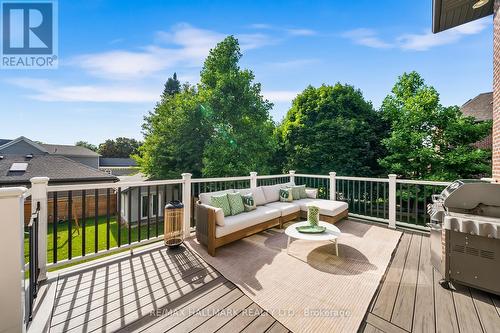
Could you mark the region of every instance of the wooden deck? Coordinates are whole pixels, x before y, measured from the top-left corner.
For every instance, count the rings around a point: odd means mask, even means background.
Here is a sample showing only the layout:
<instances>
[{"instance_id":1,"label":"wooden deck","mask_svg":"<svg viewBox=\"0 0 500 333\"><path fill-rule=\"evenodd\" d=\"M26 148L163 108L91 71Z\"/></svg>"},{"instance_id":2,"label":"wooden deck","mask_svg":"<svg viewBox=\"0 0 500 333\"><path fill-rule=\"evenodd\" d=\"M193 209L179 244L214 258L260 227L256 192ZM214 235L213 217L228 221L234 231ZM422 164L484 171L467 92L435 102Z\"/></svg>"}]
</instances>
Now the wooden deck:
<instances>
[{"instance_id":1,"label":"wooden deck","mask_svg":"<svg viewBox=\"0 0 500 333\"><path fill-rule=\"evenodd\" d=\"M500 297L471 288L457 285L455 292L445 289L439 285L440 273L434 270L430 262L429 238L421 234L404 233L384 278L371 304L364 323L359 331L368 332L460 332L464 333L485 332L500 332Z\"/></svg>"},{"instance_id":2,"label":"wooden deck","mask_svg":"<svg viewBox=\"0 0 500 333\"><path fill-rule=\"evenodd\" d=\"M264 311L233 284L188 249L169 251L163 247L156 247L136 254L105 262L77 271L60 274L53 282L53 302L50 306L48 330L52 332L168 332L289 332L286 328ZM430 263L429 238L423 234L405 232L359 330L364 332L500 332L500 298L474 289L458 286L456 291L445 290L437 283L441 278L438 272L434 271Z\"/></svg>"},{"instance_id":3,"label":"wooden deck","mask_svg":"<svg viewBox=\"0 0 500 333\"><path fill-rule=\"evenodd\" d=\"M241 292L238 288L209 266L189 250L182 248L173 252L161 247L115 261L80 271L63 275L57 279L57 283L49 332L204 332L287 332L289 331Z\"/></svg>"}]
</instances>

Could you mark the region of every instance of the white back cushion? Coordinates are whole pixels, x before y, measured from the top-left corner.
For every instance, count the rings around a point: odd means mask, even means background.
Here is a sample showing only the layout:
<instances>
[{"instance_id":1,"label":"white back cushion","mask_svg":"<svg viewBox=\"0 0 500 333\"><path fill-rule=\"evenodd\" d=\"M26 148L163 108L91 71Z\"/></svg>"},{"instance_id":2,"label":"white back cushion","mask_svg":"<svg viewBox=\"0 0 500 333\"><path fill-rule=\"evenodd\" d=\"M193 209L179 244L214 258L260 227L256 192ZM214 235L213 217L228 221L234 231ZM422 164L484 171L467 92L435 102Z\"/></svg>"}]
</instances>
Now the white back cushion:
<instances>
[{"instance_id":1,"label":"white back cushion","mask_svg":"<svg viewBox=\"0 0 500 333\"><path fill-rule=\"evenodd\" d=\"M213 192L200 193L199 195L199 199L201 203L206 205L210 205L211 199L209 199L213 196L221 195L229 193L234 193L234 190L232 189L228 189L230 190L226 190Z\"/></svg>"},{"instance_id":2,"label":"white back cushion","mask_svg":"<svg viewBox=\"0 0 500 333\"><path fill-rule=\"evenodd\" d=\"M262 187L258 187L256 188L251 190L254 198L255 204L258 206L264 205L268 202L266 202L266 198L264 193Z\"/></svg>"}]
</instances>

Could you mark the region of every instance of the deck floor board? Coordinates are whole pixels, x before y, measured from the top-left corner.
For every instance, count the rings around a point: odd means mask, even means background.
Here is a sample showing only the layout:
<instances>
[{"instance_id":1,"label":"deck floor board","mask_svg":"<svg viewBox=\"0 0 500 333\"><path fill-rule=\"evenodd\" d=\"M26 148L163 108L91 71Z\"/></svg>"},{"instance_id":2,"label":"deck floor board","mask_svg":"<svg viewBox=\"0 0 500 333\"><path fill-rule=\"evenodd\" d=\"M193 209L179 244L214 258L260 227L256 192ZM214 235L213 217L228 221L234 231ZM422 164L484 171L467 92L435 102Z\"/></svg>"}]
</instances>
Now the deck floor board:
<instances>
[{"instance_id":1,"label":"deck floor board","mask_svg":"<svg viewBox=\"0 0 500 333\"><path fill-rule=\"evenodd\" d=\"M247 296L235 285L210 266L196 254L185 248L170 252L163 247L155 247L129 256L125 256L77 270L61 273L55 282L49 332L193 332L197 333L228 332L284 333L290 331ZM457 286L455 291L444 289L439 283L441 276L430 264L429 239L425 234L405 231L394 253L393 257L368 309L366 317L360 328L361 332L482 332L486 333L497 332L500 325L500 297L468 287Z\"/></svg>"}]
</instances>

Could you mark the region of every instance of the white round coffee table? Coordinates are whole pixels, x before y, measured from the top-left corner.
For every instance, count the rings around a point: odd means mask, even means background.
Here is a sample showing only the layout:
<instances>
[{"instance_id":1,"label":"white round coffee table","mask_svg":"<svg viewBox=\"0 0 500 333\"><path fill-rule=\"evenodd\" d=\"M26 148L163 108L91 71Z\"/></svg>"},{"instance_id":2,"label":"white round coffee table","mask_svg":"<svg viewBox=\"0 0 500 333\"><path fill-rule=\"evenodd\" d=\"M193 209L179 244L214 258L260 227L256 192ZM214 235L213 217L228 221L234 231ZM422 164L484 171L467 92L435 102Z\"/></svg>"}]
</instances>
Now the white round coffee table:
<instances>
[{"instance_id":1,"label":"white round coffee table","mask_svg":"<svg viewBox=\"0 0 500 333\"><path fill-rule=\"evenodd\" d=\"M303 233L299 232L296 228L300 226L304 226L309 225L309 222L305 221L301 222L295 223L286 228L285 233L288 237L287 246L287 255L289 252L289 247L291 238L303 240L320 241L332 241L335 245L336 255L339 255L337 239L341 234L341 232L335 225L322 221L318 222L320 226L323 226L327 229L322 233L315 233L317 234L309 233Z\"/></svg>"}]
</instances>

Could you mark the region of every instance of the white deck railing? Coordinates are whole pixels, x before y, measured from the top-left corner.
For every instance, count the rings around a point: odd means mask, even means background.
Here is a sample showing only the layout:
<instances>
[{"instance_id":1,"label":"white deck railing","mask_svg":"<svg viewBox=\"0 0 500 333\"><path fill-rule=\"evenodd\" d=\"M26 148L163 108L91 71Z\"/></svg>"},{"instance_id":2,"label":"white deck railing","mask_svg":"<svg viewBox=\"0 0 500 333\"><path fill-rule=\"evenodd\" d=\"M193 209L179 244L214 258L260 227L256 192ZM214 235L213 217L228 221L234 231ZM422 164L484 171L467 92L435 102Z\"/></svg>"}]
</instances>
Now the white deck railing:
<instances>
[{"instance_id":1,"label":"white deck railing","mask_svg":"<svg viewBox=\"0 0 500 333\"><path fill-rule=\"evenodd\" d=\"M40 202L39 223L40 252L39 257L40 277L44 278L48 267L54 267L127 249L140 245L161 240L163 232L163 205L173 199L181 200L184 204L184 230L188 234L194 226L192 204L200 193L217 191L231 188L238 189L286 183L290 182L318 189L318 198L344 201L348 203L350 216L387 224L391 228L402 226L425 230L428 219L425 206L431 201L432 194L440 193L450 182L442 182L396 179L395 174L384 178L339 176L333 171L327 175L299 174L292 171L286 174L272 175L259 175L252 171L249 176L212 178L191 178L191 174L185 173L178 179L131 182L101 183L76 185L48 185L48 178L40 177L33 179L30 191L24 188L0 189L0 212L5 224L15 227L2 230L2 247L15 239L22 239L24 200L30 196L30 202ZM24 271L24 244L18 242L3 251L9 253L18 248L17 264L4 265L2 269ZM13 284L0 281L2 295L7 298ZM3 314L11 312L0 309L0 322L4 322ZM10 315L9 320L18 320Z\"/></svg>"}]
</instances>

